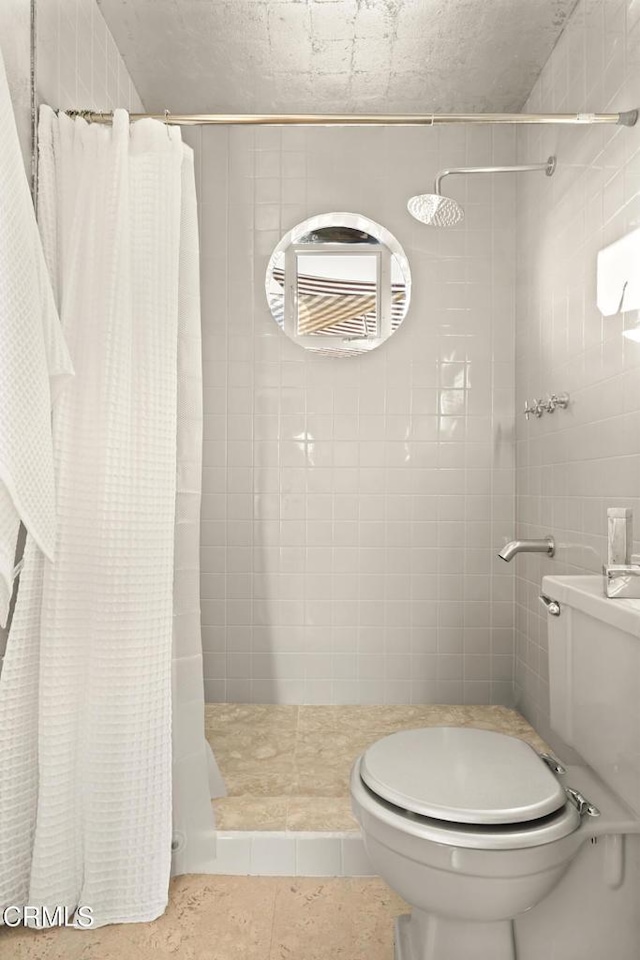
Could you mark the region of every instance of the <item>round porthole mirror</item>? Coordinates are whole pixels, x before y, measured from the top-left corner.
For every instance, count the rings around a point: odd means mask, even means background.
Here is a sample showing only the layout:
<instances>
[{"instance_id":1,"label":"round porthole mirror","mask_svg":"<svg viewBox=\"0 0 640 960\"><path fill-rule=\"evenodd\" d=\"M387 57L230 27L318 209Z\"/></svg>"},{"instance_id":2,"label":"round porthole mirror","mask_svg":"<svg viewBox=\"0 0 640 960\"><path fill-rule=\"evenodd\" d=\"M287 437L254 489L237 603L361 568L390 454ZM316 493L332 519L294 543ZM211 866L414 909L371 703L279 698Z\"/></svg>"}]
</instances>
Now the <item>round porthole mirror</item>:
<instances>
[{"instance_id":1,"label":"round porthole mirror","mask_svg":"<svg viewBox=\"0 0 640 960\"><path fill-rule=\"evenodd\" d=\"M374 349L390 337L404 320L410 303L411 277L408 260L400 244L388 230L366 217L351 213L330 213L313 217L297 225L282 238L271 255L266 274L266 295L274 320L289 338L306 349L336 356L356 355Z\"/></svg>"}]
</instances>

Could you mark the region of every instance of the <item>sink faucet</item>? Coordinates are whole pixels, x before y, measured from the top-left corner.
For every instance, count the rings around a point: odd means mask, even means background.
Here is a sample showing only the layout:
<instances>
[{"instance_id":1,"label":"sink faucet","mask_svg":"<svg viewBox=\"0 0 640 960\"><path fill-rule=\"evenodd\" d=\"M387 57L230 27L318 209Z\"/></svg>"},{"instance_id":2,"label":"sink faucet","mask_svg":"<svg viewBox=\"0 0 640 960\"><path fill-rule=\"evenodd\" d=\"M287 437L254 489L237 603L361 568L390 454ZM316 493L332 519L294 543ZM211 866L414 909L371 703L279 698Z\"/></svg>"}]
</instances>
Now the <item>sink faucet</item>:
<instances>
[{"instance_id":1,"label":"sink faucet","mask_svg":"<svg viewBox=\"0 0 640 960\"><path fill-rule=\"evenodd\" d=\"M553 536L549 536L542 539L533 539L517 540L511 541L505 545L498 555L502 559L508 562L517 554L522 552L535 553L544 553L551 557L555 555L555 542Z\"/></svg>"}]
</instances>

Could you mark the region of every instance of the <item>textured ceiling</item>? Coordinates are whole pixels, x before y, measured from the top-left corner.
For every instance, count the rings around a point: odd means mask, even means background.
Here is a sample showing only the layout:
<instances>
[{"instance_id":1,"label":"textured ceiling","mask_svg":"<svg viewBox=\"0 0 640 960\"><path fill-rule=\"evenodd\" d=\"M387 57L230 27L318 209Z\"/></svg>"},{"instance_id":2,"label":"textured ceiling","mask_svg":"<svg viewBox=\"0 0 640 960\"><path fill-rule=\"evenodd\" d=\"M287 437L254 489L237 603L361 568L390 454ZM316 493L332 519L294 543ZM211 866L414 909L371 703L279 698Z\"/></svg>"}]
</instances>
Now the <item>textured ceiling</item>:
<instances>
[{"instance_id":1,"label":"textured ceiling","mask_svg":"<svg viewBox=\"0 0 640 960\"><path fill-rule=\"evenodd\" d=\"M343 112L517 111L521 108L575 4L575 0L97 0L148 110L182 112Z\"/></svg>"}]
</instances>

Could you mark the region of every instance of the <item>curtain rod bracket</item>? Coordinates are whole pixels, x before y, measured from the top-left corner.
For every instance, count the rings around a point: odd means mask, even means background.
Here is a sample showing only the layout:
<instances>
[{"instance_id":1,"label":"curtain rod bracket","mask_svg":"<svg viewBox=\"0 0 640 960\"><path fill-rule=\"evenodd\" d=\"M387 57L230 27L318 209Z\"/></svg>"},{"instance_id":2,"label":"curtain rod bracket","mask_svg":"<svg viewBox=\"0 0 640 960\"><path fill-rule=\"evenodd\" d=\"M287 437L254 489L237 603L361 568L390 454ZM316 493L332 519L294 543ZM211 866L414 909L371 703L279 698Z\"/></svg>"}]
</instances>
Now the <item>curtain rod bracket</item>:
<instances>
[{"instance_id":1,"label":"curtain rod bracket","mask_svg":"<svg viewBox=\"0 0 640 960\"><path fill-rule=\"evenodd\" d=\"M638 115L639 113L638 109L631 109L633 110L624 111L619 113L619 118L618 123L621 125L631 127L635 125L638 119Z\"/></svg>"}]
</instances>

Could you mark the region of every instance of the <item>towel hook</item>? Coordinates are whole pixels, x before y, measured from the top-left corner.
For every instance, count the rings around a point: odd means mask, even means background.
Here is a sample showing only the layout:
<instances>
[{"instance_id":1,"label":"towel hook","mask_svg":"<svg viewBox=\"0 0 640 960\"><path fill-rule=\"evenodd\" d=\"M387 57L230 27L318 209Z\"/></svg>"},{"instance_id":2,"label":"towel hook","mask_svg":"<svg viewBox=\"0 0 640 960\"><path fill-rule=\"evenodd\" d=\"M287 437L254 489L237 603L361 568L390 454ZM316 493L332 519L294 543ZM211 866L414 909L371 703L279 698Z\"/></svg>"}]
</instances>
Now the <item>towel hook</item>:
<instances>
[{"instance_id":1,"label":"towel hook","mask_svg":"<svg viewBox=\"0 0 640 960\"><path fill-rule=\"evenodd\" d=\"M169 128L169 122L170 112L166 107L163 112L164 116L164 123L166 128L168 139L171 140L171 134Z\"/></svg>"}]
</instances>

